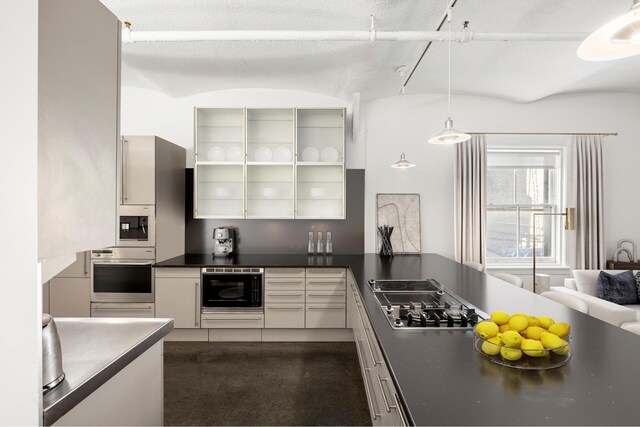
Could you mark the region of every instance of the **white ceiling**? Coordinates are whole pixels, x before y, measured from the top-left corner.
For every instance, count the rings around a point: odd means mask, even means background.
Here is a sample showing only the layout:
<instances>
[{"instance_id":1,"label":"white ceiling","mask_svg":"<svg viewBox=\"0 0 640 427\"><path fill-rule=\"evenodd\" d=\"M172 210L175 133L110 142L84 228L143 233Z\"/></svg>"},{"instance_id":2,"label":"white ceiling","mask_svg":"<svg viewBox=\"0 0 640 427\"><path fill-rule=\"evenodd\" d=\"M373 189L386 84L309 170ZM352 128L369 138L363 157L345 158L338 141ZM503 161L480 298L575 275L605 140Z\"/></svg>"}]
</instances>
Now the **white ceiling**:
<instances>
[{"instance_id":1,"label":"white ceiling","mask_svg":"<svg viewBox=\"0 0 640 427\"><path fill-rule=\"evenodd\" d=\"M346 99L358 91L364 100L392 96L399 93L402 79L394 70L401 65L413 66L427 42L168 42L123 44L123 85L152 89L177 97L216 90L243 88L268 88L302 90L327 94ZM449 0L268 0L136 0L100 0L122 20L132 21L134 30L368 30L372 14L379 30L435 30ZM453 93L490 96L522 102L529 102L559 93L613 91L640 92L640 56L603 63L583 62L575 54L579 42L491 42L473 41L466 44L453 44ZM458 0L453 13L453 30L461 29L463 20L470 21L470 28L479 32L591 32L609 20L626 12L632 4L631 0ZM433 43L407 87L406 94L446 92L446 43Z\"/></svg>"}]
</instances>

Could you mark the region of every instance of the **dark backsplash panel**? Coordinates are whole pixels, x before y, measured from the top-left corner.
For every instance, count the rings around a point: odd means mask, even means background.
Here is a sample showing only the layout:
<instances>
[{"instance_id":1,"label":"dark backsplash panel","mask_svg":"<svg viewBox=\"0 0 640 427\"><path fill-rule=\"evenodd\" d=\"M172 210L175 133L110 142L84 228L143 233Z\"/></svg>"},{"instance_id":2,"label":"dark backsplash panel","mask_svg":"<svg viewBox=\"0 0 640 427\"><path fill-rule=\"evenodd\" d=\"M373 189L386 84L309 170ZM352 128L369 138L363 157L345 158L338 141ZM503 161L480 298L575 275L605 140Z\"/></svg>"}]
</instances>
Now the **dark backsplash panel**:
<instances>
[{"instance_id":1,"label":"dark backsplash panel","mask_svg":"<svg viewBox=\"0 0 640 427\"><path fill-rule=\"evenodd\" d=\"M248 254L261 253L286 254L305 254L307 249L308 231L314 231L314 242L318 231L322 231L326 243L326 231L331 231L334 251L337 254L364 253L364 184L365 173L364 169L346 169L346 220L251 219L193 219L193 169L189 167L186 171L186 224L185 253L213 253L213 228L221 226L233 226L236 231L236 252Z\"/></svg>"}]
</instances>

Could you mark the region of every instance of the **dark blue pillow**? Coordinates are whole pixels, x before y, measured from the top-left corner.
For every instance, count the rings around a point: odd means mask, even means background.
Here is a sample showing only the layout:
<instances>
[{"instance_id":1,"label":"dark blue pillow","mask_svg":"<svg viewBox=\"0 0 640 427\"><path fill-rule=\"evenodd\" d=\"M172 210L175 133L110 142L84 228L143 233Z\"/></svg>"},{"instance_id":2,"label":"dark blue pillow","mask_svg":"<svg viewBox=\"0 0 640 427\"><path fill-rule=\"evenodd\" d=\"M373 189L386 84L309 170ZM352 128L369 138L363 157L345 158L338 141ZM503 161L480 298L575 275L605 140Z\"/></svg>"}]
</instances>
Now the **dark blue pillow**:
<instances>
[{"instance_id":1,"label":"dark blue pillow","mask_svg":"<svg viewBox=\"0 0 640 427\"><path fill-rule=\"evenodd\" d=\"M638 304L638 291L635 278L632 271L627 271L616 275L612 275L605 272L601 271L598 277L597 290L597 296L602 299L619 304Z\"/></svg>"},{"instance_id":2,"label":"dark blue pillow","mask_svg":"<svg viewBox=\"0 0 640 427\"><path fill-rule=\"evenodd\" d=\"M640 301L640 271L638 271L635 276L636 287L638 300Z\"/></svg>"}]
</instances>

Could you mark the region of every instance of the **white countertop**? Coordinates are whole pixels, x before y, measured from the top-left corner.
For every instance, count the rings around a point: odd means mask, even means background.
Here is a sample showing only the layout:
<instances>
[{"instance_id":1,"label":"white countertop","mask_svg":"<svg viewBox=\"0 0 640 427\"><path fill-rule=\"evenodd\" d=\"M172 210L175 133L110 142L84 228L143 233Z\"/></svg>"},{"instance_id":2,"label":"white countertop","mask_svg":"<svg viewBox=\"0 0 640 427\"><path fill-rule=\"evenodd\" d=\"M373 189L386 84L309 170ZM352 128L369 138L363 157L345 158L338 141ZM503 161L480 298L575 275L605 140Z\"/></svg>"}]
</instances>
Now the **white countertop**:
<instances>
[{"instance_id":1,"label":"white countertop","mask_svg":"<svg viewBox=\"0 0 640 427\"><path fill-rule=\"evenodd\" d=\"M45 394L43 398L43 425L51 425L66 413L166 335L173 329L173 319L137 318L55 318L62 349L63 370L66 378L60 385Z\"/></svg>"}]
</instances>

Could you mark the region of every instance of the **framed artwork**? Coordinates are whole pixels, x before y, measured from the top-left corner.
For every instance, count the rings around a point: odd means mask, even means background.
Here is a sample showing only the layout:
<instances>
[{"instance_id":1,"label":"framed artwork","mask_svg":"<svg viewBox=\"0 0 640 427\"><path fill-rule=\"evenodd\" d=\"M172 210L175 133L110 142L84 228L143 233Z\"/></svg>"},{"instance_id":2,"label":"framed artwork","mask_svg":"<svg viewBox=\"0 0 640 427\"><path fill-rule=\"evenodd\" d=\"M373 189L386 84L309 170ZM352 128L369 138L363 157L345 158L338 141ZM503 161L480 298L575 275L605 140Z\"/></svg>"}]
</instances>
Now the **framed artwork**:
<instances>
[{"instance_id":1,"label":"framed artwork","mask_svg":"<svg viewBox=\"0 0 640 427\"><path fill-rule=\"evenodd\" d=\"M420 198L419 194L380 194L376 194L377 212L376 232L377 240L377 252L380 252L381 238L377 227L386 225L394 227L391 237L391 243L395 254L409 254L422 252L421 245Z\"/></svg>"}]
</instances>

